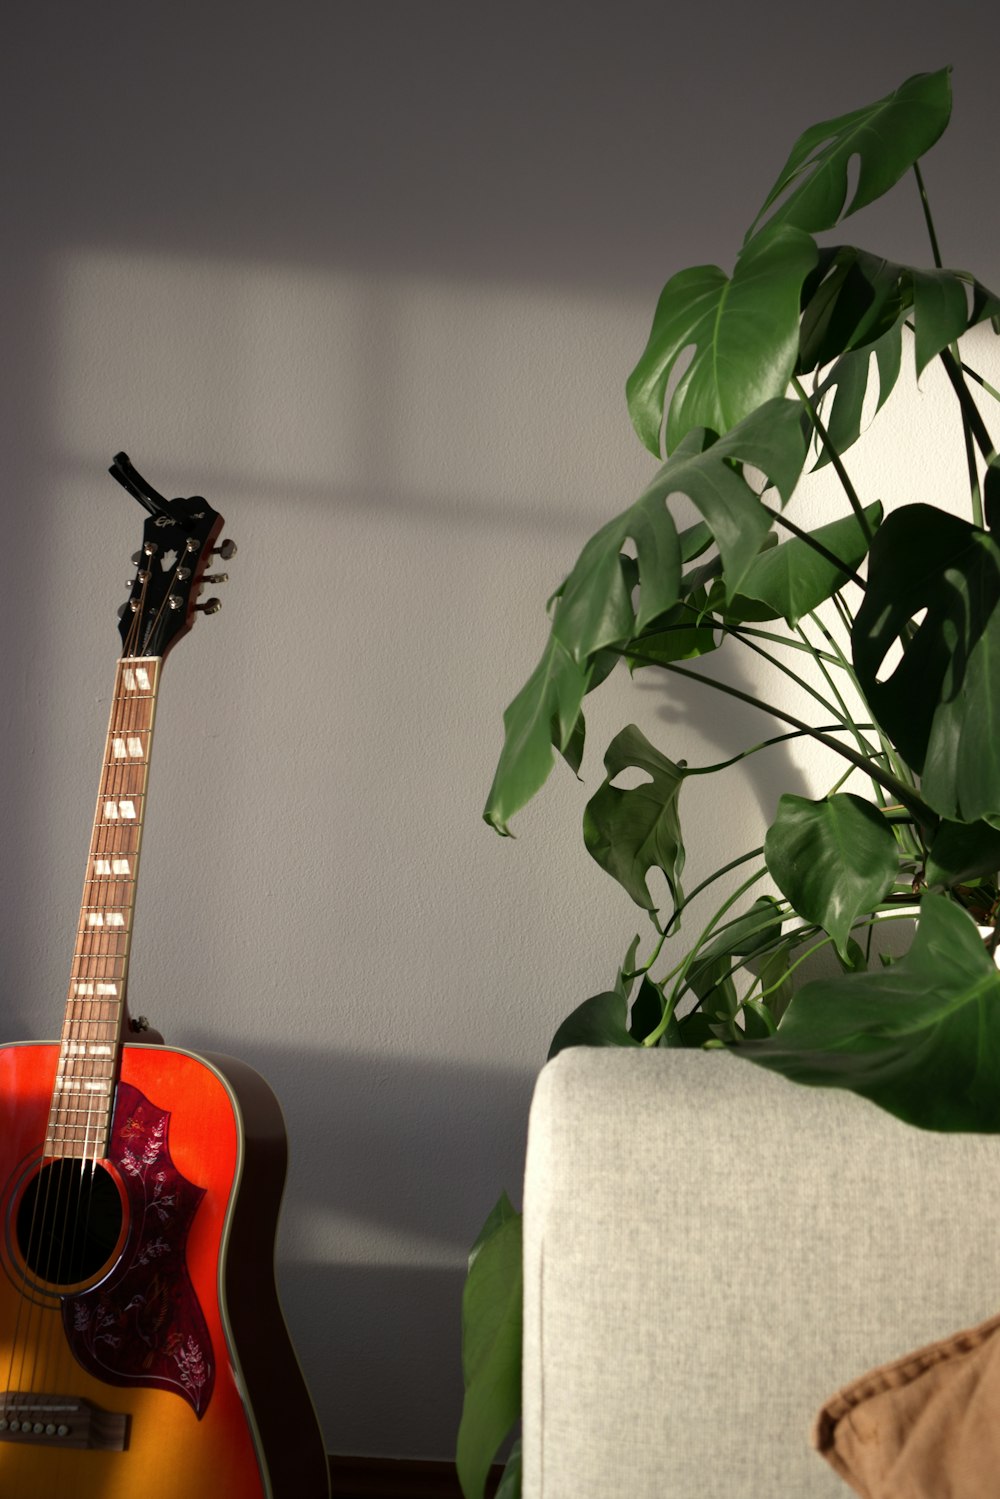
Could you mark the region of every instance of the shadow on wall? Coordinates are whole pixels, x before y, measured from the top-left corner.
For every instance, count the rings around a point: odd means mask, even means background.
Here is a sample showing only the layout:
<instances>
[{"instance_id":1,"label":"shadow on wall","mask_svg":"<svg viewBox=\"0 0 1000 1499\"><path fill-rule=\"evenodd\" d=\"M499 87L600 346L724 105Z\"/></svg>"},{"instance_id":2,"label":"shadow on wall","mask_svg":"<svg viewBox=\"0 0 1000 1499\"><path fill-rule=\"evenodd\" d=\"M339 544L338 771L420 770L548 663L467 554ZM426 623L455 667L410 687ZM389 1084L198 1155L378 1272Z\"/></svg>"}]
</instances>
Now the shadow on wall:
<instances>
[{"instance_id":1,"label":"shadow on wall","mask_svg":"<svg viewBox=\"0 0 1000 1499\"><path fill-rule=\"evenodd\" d=\"M696 766L725 761L754 745L783 733L787 726L769 714L709 687L674 675L666 680L661 673L638 674L635 683L646 702L654 707L658 724L667 726L654 735L658 748L672 760L684 759ZM787 791L804 797L817 794L796 762L792 741L776 745L731 767L731 775L745 783L747 794L754 797L760 816L769 824L774 816L780 794ZM783 683L776 693L743 669L734 646L724 642L723 650L681 665L750 695L777 702L793 713L798 711ZM709 787L716 796L719 787L712 777L696 778L688 789ZM698 741L697 751L692 751L692 741ZM815 710L805 710L812 717Z\"/></svg>"},{"instance_id":2,"label":"shadow on wall","mask_svg":"<svg viewBox=\"0 0 1000 1499\"><path fill-rule=\"evenodd\" d=\"M345 1456L404 1456L434 1460L452 1458L461 1413L460 1314L463 1271L291 1263L279 1267L279 1286L286 1317L318 1413L329 1453Z\"/></svg>"},{"instance_id":3,"label":"shadow on wall","mask_svg":"<svg viewBox=\"0 0 1000 1499\"><path fill-rule=\"evenodd\" d=\"M243 1055L269 1081L284 1109L290 1144L289 1209L282 1221L278 1261L279 1286L291 1334L309 1382L330 1451L355 1455L387 1454L440 1458L452 1455L461 1406L460 1333L461 1297L468 1246L503 1186L519 1204L527 1123L535 1073L416 1059L267 1047ZM169 1038L200 1053L233 1050L232 1038L208 1032Z\"/></svg>"}]
</instances>

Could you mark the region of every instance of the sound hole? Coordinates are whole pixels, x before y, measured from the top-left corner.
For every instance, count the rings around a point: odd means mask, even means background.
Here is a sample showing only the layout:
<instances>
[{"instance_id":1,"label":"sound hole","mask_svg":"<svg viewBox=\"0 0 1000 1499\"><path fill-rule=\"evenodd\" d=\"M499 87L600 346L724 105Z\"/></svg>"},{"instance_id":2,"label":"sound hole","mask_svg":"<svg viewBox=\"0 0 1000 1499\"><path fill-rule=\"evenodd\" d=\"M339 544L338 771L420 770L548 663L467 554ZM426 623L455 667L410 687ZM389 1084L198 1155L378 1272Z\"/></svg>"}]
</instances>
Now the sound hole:
<instances>
[{"instance_id":1,"label":"sound hole","mask_svg":"<svg viewBox=\"0 0 1000 1499\"><path fill-rule=\"evenodd\" d=\"M56 1286L73 1286L94 1278L108 1260L119 1239L123 1218L121 1199L113 1177L100 1165L75 1159L61 1159L45 1164L27 1186L17 1213L16 1231L19 1248L30 1271L39 1279Z\"/></svg>"}]
</instances>

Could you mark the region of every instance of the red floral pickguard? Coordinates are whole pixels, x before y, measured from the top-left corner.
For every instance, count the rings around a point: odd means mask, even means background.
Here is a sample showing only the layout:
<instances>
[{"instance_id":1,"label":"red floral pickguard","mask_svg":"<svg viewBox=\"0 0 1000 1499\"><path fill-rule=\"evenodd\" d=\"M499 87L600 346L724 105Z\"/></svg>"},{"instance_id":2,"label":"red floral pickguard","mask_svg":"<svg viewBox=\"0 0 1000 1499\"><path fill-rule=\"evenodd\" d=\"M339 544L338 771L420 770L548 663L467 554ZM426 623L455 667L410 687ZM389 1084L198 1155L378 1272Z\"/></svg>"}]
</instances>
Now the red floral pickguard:
<instances>
[{"instance_id":1,"label":"red floral pickguard","mask_svg":"<svg viewBox=\"0 0 1000 1499\"><path fill-rule=\"evenodd\" d=\"M91 1289L63 1297L63 1318L67 1339L79 1363L96 1377L115 1385L156 1386L185 1397L200 1420L211 1399L215 1370L208 1330L187 1270L186 1245L189 1229L205 1191L184 1178L172 1164L168 1146L169 1112L158 1108L133 1086L120 1083L108 1158L117 1168L128 1196L128 1231L122 1253L107 1276Z\"/></svg>"}]
</instances>

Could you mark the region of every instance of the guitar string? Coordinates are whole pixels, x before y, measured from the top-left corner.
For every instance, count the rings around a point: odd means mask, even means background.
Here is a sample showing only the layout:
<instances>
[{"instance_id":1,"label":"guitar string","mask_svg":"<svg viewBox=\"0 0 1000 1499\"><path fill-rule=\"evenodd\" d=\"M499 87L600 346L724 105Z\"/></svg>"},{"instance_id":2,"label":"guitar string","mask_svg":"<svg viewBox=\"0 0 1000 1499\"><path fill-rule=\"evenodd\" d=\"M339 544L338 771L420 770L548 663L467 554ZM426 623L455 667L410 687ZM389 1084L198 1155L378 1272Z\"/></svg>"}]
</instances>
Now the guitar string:
<instances>
[{"instance_id":1,"label":"guitar string","mask_svg":"<svg viewBox=\"0 0 1000 1499\"><path fill-rule=\"evenodd\" d=\"M66 1175L58 1165L59 1155L42 1156L41 1166L46 1176L44 1191L36 1190L27 1243L30 1249L35 1239L43 1237L47 1218L51 1228L46 1260L42 1269L42 1279L52 1284L64 1283L68 1272L72 1268L81 1216L88 1233L92 1208L93 1184L98 1166L101 1116L110 1113L110 1091L103 1108L96 1106L95 1092L91 1090L88 1095L83 1141L71 1146L74 1150L82 1147L79 1170L82 1177L90 1166L87 1208L82 1210L82 1191L77 1190L75 1206L72 1178L63 1186ZM78 1016L80 1005L73 1000L73 984L79 981L80 972L105 971L110 959L113 974L121 965L125 948L112 952L104 929L95 947L92 933L88 935L86 923L81 918L79 953L73 967L79 970L72 983L61 1056L68 1050L65 1043L74 1041L85 1046L95 1037L103 1041L102 1028L110 1031L109 1017ZM119 799L122 791L133 792L126 777L128 762L119 767L115 764L112 748L114 739L135 730L146 733L146 752L142 758L143 779L148 762L148 725L130 718L130 698L121 692L121 665L118 672L102 782L92 842L95 856L106 834L96 824L102 821L102 803L111 798ZM53 1310L39 1303L35 1312L35 1296L30 1297L27 1324L22 1335L20 1325L25 1298L23 1294L19 1301L11 1352L7 1390L14 1393L14 1372L19 1342L21 1346L21 1369L16 1383L23 1389L27 1357L34 1342L35 1353L34 1366L28 1388L38 1388L37 1375L39 1349L38 1336L48 1319L59 1348L57 1317L45 1318L45 1312ZM57 1146L56 1135L61 1133L65 1147L67 1133L79 1134L79 1108L73 1109L74 1123L68 1126L66 1119L65 1099L54 1096L50 1119L53 1146ZM66 1244L63 1236L58 1266L52 1266L53 1247L61 1221L71 1216L74 1222L74 1236L70 1251L70 1265L63 1263ZM76 1073L75 1059L71 1053L66 1059L62 1074L72 1080ZM60 1172L54 1202L52 1196L52 1178ZM119 1033L123 1000L123 994L118 1005ZM32 1321L41 1323L32 1337ZM138 839L129 839L129 854L135 857L131 844ZM93 884L93 874L89 869L87 884ZM40 1197L42 1201L41 1223L38 1219ZM105 1118L105 1130L109 1129L110 1119ZM92 1074L92 1067L85 1067L83 1072ZM128 901L130 914L133 902ZM134 894L134 865L132 885ZM50 1361L43 1357L43 1365Z\"/></svg>"},{"instance_id":2,"label":"guitar string","mask_svg":"<svg viewBox=\"0 0 1000 1499\"><path fill-rule=\"evenodd\" d=\"M114 731L110 734L105 769L105 798L97 841L108 855L108 843L115 844L127 830L128 857L134 874L142 830L149 748L149 721L152 715L152 699L141 698L126 686L123 673L131 668L120 664L117 684L121 706ZM86 1028L112 1048L108 1065L102 1067L85 1055L81 1069L87 1079L107 1081L107 1093L92 1091L89 1098L87 1139L80 1168L81 1173L89 1170L89 1188L86 1204L78 1200L74 1205L76 1231L82 1226L85 1244L90 1241L92 1227L93 1189L103 1159L110 1150L114 1103L114 1085L123 1037L125 970L127 966L128 932L135 901L126 893L125 924L121 930L103 925L98 940L98 970L110 970L118 989L114 1004L109 1004L114 1022L103 1015ZM124 795L140 807L136 821L108 825L106 804L111 801L119 808ZM134 761L127 754L118 760L116 753L118 740L130 748L134 737L141 734L142 755ZM66 1339L57 1339L56 1349L70 1365L73 1356ZM106 916L110 908L107 898L116 887L109 883L105 900L96 902ZM141 790L134 787L137 772ZM90 870L90 884L96 877Z\"/></svg>"},{"instance_id":3,"label":"guitar string","mask_svg":"<svg viewBox=\"0 0 1000 1499\"><path fill-rule=\"evenodd\" d=\"M73 1249L66 1264L67 1240L72 1225L73 1247L77 1244L82 1214L82 1177L90 1164L91 1186L96 1169L102 1110L95 1108L95 1092L87 1092L83 1142L66 1141L67 1131L76 1134L80 1110L78 1100L74 1109L66 1111L65 1094L77 1092L71 1085L75 1081L87 1082L90 1068L79 1069L71 1048L79 1022L73 1014L72 996L78 976L71 978L71 1000L67 1015L66 1036L60 1048L61 1074L67 1087L55 1089L52 1114L53 1147L69 1145L69 1154L57 1157L47 1172L46 1207L42 1215L43 1234L48 1217L49 1229L46 1260L40 1277L50 1285L66 1285L73 1266ZM62 1336L64 1313L61 1298L46 1320L39 1309L40 1325L34 1339L34 1356L29 1389L56 1392L60 1355L67 1342ZM116 670L115 689L91 847L98 843L108 795L115 793L113 755L108 759L114 740L125 732L128 704L122 693L122 667ZM81 914L79 951L93 950L95 945L92 933L88 944L86 913L87 886L92 878L90 865L84 887L85 903ZM64 1168L56 1162L73 1159L82 1144L78 1170L80 1178L74 1204L73 1167ZM107 942L103 932L96 942L98 967L102 967ZM49 1184L58 1171L56 1194L49 1216ZM72 1127L67 1124L67 1111L75 1119ZM80 959L74 959L74 971L80 968ZM59 1143L54 1136L59 1133L64 1137ZM57 1250L56 1264L52 1254Z\"/></svg>"},{"instance_id":4,"label":"guitar string","mask_svg":"<svg viewBox=\"0 0 1000 1499\"><path fill-rule=\"evenodd\" d=\"M70 993L46 1130L46 1140L51 1143L51 1153L47 1153L43 1145L25 1248L25 1266L21 1274L25 1288L21 1293L12 1337L7 1386L9 1393L30 1391L35 1385L42 1334L46 1325L44 1292L30 1283L33 1278L49 1279L47 1272L51 1267L51 1247L43 1265L38 1253L44 1242L46 1224L58 1217L58 1189L54 1203L52 1196L52 1179L59 1160L57 1134L61 1132L65 1140L66 1128L59 1121L61 1099L57 1082L68 1036L72 1034L74 979L71 975ZM119 698L119 677L117 672L107 743L111 744ZM91 843L96 841L101 809L101 795L99 791ZM85 927L81 911L76 948L83 952ZM25 1371L33 1349L32 1372L26 1382ZM26 1303L28 1308L22 1331L22 1316ZM20 1353L20 1366L16 1379L14 1371ZM37 1262L38 1269L32 1272L31 1261ZM78 967L78 959L74 956L73 969ZM105 772L102 766L102 786L105 779ZM44 1181L37 1180L44 1172Z\"/></svg>"},{"instance_id":5,"label":"guitar string","mask_svg":"<svg viewBox=\"0 0 1000 1499\"><path fill-rule=\"evenodd\" d=\"M88 1189L84 1203L82 1192L66 1204L74 1218L74 1238L82 1223L85 1244L90 1237L94 1185L110 1148L114 1111L114 1084L123 1036L128 938L133 911L138 855L141 839L155 699L155 683L149 695L128 689L115 693L120 708L109 734L94 856L100 854L110 862L118 855L128 858L132 874L120 885L109 879L104 899L86 901L106 912L114 906L127 918L121 932L104 924L96 935L84 925L85 973L95 983L112 978L118 987L115 998L100 1004L100 1017L74 1021L78 1030L113 1048L108 1066L102 1067L84 1054L80 1069L87 1080L103 1075L109 1086L106 1095L94 1090L88 1097L88 1124L80 1167L81 1174L87 1173ZM139 815L132 821L108 821L107 806L109 800L119 807L123 797L138 805ZM72 1370L74 1359L69 1343L55 1327L55 1366L62 1360ZM139 759L118 755L118 741L130 747L137 735L143 748ZM100 885L102 877L94 869L88 870L88 885ZM60 1284L69 1283L69 1273L61 1273L56 1277ZM124 1212L117 1232L128 1228ZM126 899L112 899L120 890ZM119 672L128 670L123 661Z\"/></svg>"},{"instance_id":6,"label":"guitar string","mask_svg":"<svg viewBox=\"0 0 1000 1499\"><path fill-rule=\"evenodd\" d=\"M109 1086L104 1105L96 1089L91 1095L86 1141L79 1165L79 1191L68 1191L65 1207L72 1220L72 1240L68 1252L68 1265L60 1267L59 1284L77 1280L78 1256L90 1241L95 1187L101 1166L99 1143L103 1136L107 1149L110 1130L111 1084L115 1058L112 1052L109 1065L101 1068L88 1053L90 1044L116 1044L109 1025L103 1017L76 1021L78 1043L85 1048L80 1057L80 1068L86 1081L107 1079ZM110 730L103 773L104 810L95 840L94 859L102 845L107 854L107 800L119 803L123 794L139 796L131 784L136 768L144 785L147 760L148 739L136 695L122 691L124 669L120 664L116 684L116 698L122 705L117 724ZM92 864L85 885L86 905L107 911L111 906L120 907L122 902L110 898L118 889L111 879L101 900L101 879ZM142 734L143 756L138 764L127 759L116 761L115 744L121 738L129 746L137 734ZM106 950L112 945L105 926L98 945ZM114 953L114 970L124 965L123 957ZM132 901L125 899L130 917ZM63 1346L57 1340L57 1351Z\"/></svg>"}]
</instances>

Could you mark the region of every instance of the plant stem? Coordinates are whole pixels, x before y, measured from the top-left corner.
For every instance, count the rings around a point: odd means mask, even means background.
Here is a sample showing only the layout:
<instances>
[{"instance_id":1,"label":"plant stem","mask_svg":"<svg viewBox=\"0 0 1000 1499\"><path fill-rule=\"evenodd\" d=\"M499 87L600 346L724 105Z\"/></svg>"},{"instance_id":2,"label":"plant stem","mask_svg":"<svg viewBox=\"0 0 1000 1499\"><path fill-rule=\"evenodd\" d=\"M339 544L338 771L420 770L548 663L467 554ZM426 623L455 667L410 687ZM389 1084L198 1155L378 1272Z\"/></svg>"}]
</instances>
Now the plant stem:
<instances>
[{"instance_id":1,"label":"plant stem","mask_svg":"<svg viewBox=\"0 0 1000 1499\"><path fill-rule=\"evenodd\" d=\"M783 636L742 624L738 627L745 636L764 640L776 645L810 654L817 660L821 659L832 665L846 669L842 655L838 655L820 650L811 645L805 645L789 636ZM874 725L866 725L862 727L874 728Z\"/></svg>"},{"instance_id":2,"label":"plant stem","mask_svg":"<svg viewBox=\"0 0 1000 1499\"><path fill-rule=\"evenodd\" d=\"M872 728L878 735L882 758L897 778L904 784L913 786L913 781L908 769L895 752L894 747L878 725L859 725L860 728ZM848 676L859 696L863 698L852 664L848 661L835 637L817 614L812 614L812 619L839 659L840 665ZM904 835L900 840L903 847L916 857L924 857L925 853L918 834ZM843 610L842 602L837 596L835 603Z\"/></svg>"},{"instance_id":3,"label":"plant stem","mask_svg":"<svg viewBox=\"0 0 1000 1499\"><path fill-rule=\"evenodd\" d=\"M852 638L854 618L841 594L838 590L832 597L836 609L849 640Z\"/></svg>"},{"instance_id":4,"label":"plant stem","mask_svg":"<svg viewBox=\"0 0 1000 1499\"><path fill-rule=\"evenodd\" d=\"M973 513L973 524L983 526L982 498L972 450L973 436L988 464L996 453L985 426L965 383L957 343L949 349L942 350L940 355L959 401L962 410ZM925 185L917 162L913 166L935 266L940 270L943 264Z\"/></svg>"},{"instance_id":5,"label":"plant stem","mask_svg":"<svg viewBox=\"0 0 1000 1499\"><path fill-rule=\"evenodd\" d=\"M935 266L939 269L943 268L943 263L940 252L935 228L932 217L927 193L918 162L914 162L913 169L918 187L921 203L928 232Z\"/></svg>"},{"instance_id":6,"label":"plant stem","mask_svg":"<svg viewBox=\"0 0 1000 1499\"><path fill-rule=\"evenodd\" d=\"M863 737L859 726L853 720L845 700L831 674L826 668L820 652L814 650L800 622L796 629L807 649L811 650L818 667L840 707L842 714L841 722L845 723L853 734L859 750L863 754L873 757L876 752ZM883 804L884 793L877 782L873 782L876 798ZM816 622L814 613L809 616Z\"/></svg>"},{"instance_id":7,"label":"plant stem","mask_svg":"<svg viewBox=\"0 0 1000 1499\"><path fill-rule=\"evenodd\" d=\"M793 376L791 384L807 412L824 448L827 452L844 489L868 545L870 546L874 535L863 507L843 464L839 453L820 417L813 401L799 380Z\"/></svg>"},{"instance_id":8,"label":"plant stem","mask_svg":"<svg viewBox=\"0 0 1000 1499\"><path fill-rule=\"evenodd\" d=\"M956 342L947 351L941 351L941 357L960 403L963 420L963 432L969 476L973 523L979 527L983 526L983 512L982 495L975 463L973 435L978 425L985 434L985 427L964 381L958 346ZM918 162L914 162L913 167L930 242L935 266L940 270L943 264L927 193ZM983 450L987 463L991 459ZM977 433L982 447L982 435Z\"/></svg>"},{"instance_id":9,"label":"plant stem","mask_svg":"<svg viewBox=\"0 0 1000 1499\"><path fill-rule=\"evenodd\" d=\"M744 636L738 628L730 627L728 632L778 670L782 672L809 694L850 732L855 732L859 740L859 748L862 754L874 755L875 751L858 735L845 706L843 716L814 688L802 677L785 664Z\"/></svg>"},{"instance_id":10,"label":"plant stem","mask_svg":"<svg viewBox=\"0 0 1000 1499\"><path fill-rule=\"evenodd\" d=\"M943 349L939 354L962 408L963 413L983 457L987 463L991 462L997 452L984 421L965 383L960 364L950 349Z\"/></svg>"},{"instance_id":11,"label":"plant stem","mask_svg":"<svg viewBox=\"0 0 1000 1499\"><path fill-rule=\"evenodd\" d=\"M919 824L933 829L938 825L939 818L912 789L890 774L866 761L863 756L838 743L825 732L812 727L797 718L727 684L671 663L660 663L664 668L741 700L801 730L854 764L868 776L878 781L899 802L913 813Z\"/></svg>"},{"instance_id":12,"label":"plant stem","mask_svg":"<svg viewBox=\"0 0 1000 1499\"><path fill-rule=\"evenodd\" d=\"M638 976L647 974L659 956L671 924L678 914L678 908L675 908L674 914L662 932L660 932L653 951L647 962L630 971L622 970L622 981L631 982Z\"/></svg>"},{"instance_id":13,"label":"plant stem","mask_svg":"<svg viewBox=\"0 0 1000 1499\"><path fill-rule=\"evenodd\" d=\"M964 375L966 375L970 378L989 394L996 401L1000 402L1000 392L996 389L988 382L976 371L962 361L960 361L960 367Z\"/></svg>"},{"instance_id":14,"label":"plant stem","mask_svg":"<svg viewBox=\"0 0 1000 1499\"><path fill-rule=\"evenodd\" d=\"M666 1030L675 1009L677 1000L686 979L686 975L701 947L719 924L720 918L758 881L768 872L764 865L745 881L723 904L707 924L680 966L679 973L670 1002L666 1005L664 1016L654 1029L643 1041L643 1046L654 1047Z\"/></svg>"},{"instance_id":15,"label":"plant stem","mask_svg":"<svg viewBox=\"0 0 1000 1499\"><path fill-rule=\"evenodd\" d=\"M984 522L982 495L976 471L973 440L978 446L987 465L996 457L996 451L984 422L966 385L956 351L944 349L939 354L961 407L970 480L973 524L982 529Z\"/></svg>"},{"instance_id":16,"label":"plant stem","mask_svg":"<svg viewBox=\"0 0 1000 1499\"><path fill-rule=\"evenodd\" d=\"M765 740L754 746L745 750L722 762L704 767L685 767L684 772L685 776L707 774L726 769L759 751L785 741L813 734L814 730L810 728L805 730L792 730ZM852 732L854 726L846 723L820 726L820 732ZM854 770L849 770L846 775L852 774Z\"/></svg>"},{"instance_id":17,"label":"plant stem","mask_svg":"<svg viewBox=\"0 0 1000 1499\"><path fill-rule=\"evenodd\" d=\"M772 518L776 522L810 547L846 576L844 577L863 589L867 586L860 575L807 532L800 528L780 512L773 511L761 501L762 506ZM871 537L869 532L868 537L870 543Z\"/></svg>"},{"instance_id":18,"label":"plant stem","mask_svg":"<svg viewBox=\"0 0 1000 1499\"><path fill-rule=\"evenodd\" d=\"M676 922L679 927L680 916L693 899L718 879L733 869L763 853L763 845L738 857L715 871L691 891L677 908L664 929L656 956L664 938L668 936L671 928Z\"/></svg>"}]
</instances>

